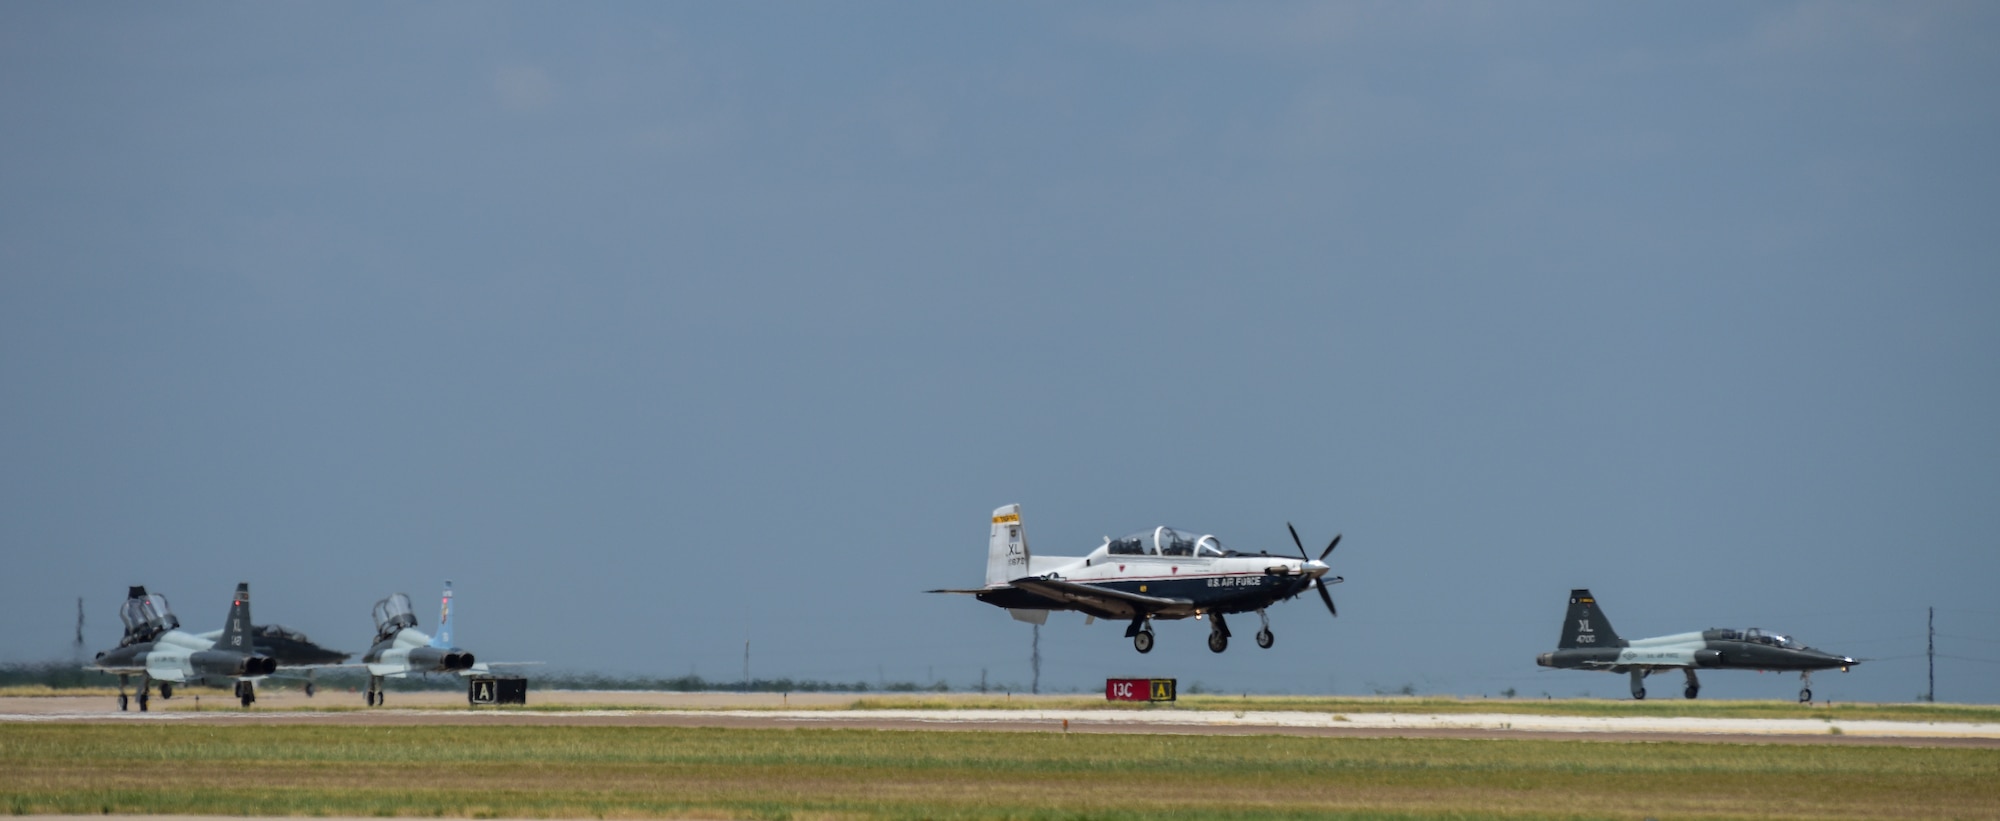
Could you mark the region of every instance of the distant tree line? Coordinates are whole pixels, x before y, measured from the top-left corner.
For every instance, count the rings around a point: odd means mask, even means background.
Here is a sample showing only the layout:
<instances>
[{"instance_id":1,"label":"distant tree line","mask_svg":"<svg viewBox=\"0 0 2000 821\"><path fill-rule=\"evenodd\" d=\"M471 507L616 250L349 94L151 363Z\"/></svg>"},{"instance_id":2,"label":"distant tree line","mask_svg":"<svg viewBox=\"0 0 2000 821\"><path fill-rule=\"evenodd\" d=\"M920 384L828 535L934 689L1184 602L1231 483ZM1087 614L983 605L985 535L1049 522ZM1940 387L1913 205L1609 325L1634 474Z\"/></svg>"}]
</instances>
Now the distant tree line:
<instances>
[{"instance_id":1,"label":"distant tree line","mask_svg":"<svg viewBox=\"0 0 2000 821\"><path fill-rule=\"evenodd\" d=\"M866 681L842 682L792 678L713 680L694 674L671 677L637 676L571 671L549 671L532 668L522 672L535 687L545 689L698 692L844 692L863 693L886 692L950 692L954 689L946 680L922 685L916 682ZM67 661L0 663L0 687L24 687L43 686L55 689L99 688L117 686L117 676L83 669L80 663ZM311 678L322 691L363 690L369 677L364 669L335 669L314 671ZM459 690L466 686L463 679L455 675L420 676L384 680L385 688L396 691ZM304 674L282 671L280 675L260 682L260 687L293 689L304 685ZM993 686L988 689L997 692L1021 689L1007 686Z\"/></svg>"}]
</instances>

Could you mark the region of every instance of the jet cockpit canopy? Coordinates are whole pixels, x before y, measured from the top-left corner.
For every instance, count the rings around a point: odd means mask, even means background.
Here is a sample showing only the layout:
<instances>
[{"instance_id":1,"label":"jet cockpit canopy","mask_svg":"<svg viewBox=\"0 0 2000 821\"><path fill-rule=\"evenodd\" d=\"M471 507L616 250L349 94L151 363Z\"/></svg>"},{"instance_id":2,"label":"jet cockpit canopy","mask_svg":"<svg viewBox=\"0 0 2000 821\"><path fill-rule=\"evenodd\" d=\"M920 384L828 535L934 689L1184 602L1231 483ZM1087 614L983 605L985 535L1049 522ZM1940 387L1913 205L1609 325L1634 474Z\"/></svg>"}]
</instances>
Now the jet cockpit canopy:
<instances>
[{"instance_id":1,"label":"jet cockpit canopy","mask_svg":"<svg viewBox=\"0 0 2000 821\"><path fill-rule=\"evenodd\" d=\"M416 626L417 622L409 597L403 593L397 593L375 603L373 610L373 616L377 631L377 639L381 640L392 636L402 629Z\"/></svg>"},{"instance_id":2,"label":"jet cockpit canopy","mask_svg":"<svg viewBox=\"0 0 2000 821\"><path fill-rule=\"evenodd\" d=\"M302 643L310 643L308 636L302 632L280 624L261 625L257 629L257 635L264 638L281 639Z\"/></svg>"},{"instance_id":3,"label":"jet cockpit canopy","mask_svg":"<svg viewBox=\"0 0 2000 821\"><path fill-rule=\"evenodd\" d=\"M1802 645L1794 641L1789 637L1781 634L1765 632L1759 628L1752 627L1745 631L1745 640L1777 647L1791 649L1801 649Z\"/></svg>"},{"instance_id":4,"label":"jet cockpit canopy","mask_svg":"<svg viewBox=\"0 0 2000 821\"><path fill-rule=\"evenodd\" d=\"M1223 557L1226 553L1214 535L1198 535L1163 526L1110 541L1107 546L1107 553L1118 555Z\"/></svg>"},{"instance_id":5,"label":"jet cockpit canopy","mask_svg":"<svg viewBox=\"0 0 2000 821\"><path fill-rule=\"evenodd\" d=\"M165 595L147 593L143 586L133 586L129 591L128 598L121 607L120 617L126 631L120 646L155 640L162 633L179 628L180 623L172 613Z\"/></svg>"}]
</instances>

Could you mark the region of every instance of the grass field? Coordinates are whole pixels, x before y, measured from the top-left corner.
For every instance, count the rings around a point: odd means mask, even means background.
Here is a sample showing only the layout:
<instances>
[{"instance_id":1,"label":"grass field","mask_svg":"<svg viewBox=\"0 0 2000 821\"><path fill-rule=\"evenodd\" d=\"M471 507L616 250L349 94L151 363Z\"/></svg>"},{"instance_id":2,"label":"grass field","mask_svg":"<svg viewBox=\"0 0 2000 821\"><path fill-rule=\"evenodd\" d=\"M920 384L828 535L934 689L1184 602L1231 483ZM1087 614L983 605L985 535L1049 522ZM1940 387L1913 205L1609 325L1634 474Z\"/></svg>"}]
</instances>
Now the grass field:
<instances>
[{"instance_id":1,"label":"grass field","mask_svg":"<svg viewBox=\"0 0 2000 821\"><path fill-rule=\"evenodd\" d=\"M2000 818L2000 750L1861 746L1131 735L605 727L146 725L0 724L0 807L11 813L170 813L451 817L859 819L1420 818Z\"/></svg>"},{"instance_id":2,"label":"grass field","mask_svg":"<svg viewBox=\"0 0 2000 821\"><path fill-rule=\"evenodd\" d=\"M1651 701L1573 699L1549 700L1386 696L1382 697L1182 695L1177 702L1159 704L1107 702L1100 696L1027 699L986 695L861 696L839 709L1171 709L1230 711L1292 711L1338 713L1468 714L1482 713L1608 717L1613 716L1883 720L1930 722L2000 722L2000 706L1904 703L1801 704L1787 701L1731 701L1678 699Z\"/></svg>"},{"instance_id":3,"label":"grass field","mask_svg":"<svg viewBox=\"0 0 2000 821\"><path fill-rule=\"evenodd\" d=\"M1681 699L1640 702L1620 700L1563 699L1550 701L1407 697L1231 696L1206 695L1182 696L1177 703L1109 702L1098 696L1014 697L976 694L864 695L828 701L735 705L664 706L639 702L621 703L616 693L591 694L588 700L567 701L563 693L530 692L530 705L516 709L538 712L564 712L613 709L652 711L730 709L769 710L940 710L995 709L1059 711L1113 710L1134 711L1293 711L1338 714L1396 713L1401 714L1492 714L1609 717L1628 716L1766 719L1869 720L1952 723L2000 723L2000 706L1902 703L1799 704L1785 701L1690 701ZM258 706L260 710L338 712L370 710L351 701L328 699L313 704L282 707ZM153 709L192 710L194 706L185 701L156 703ZM401 702L387 709L437 709L437 704Z\"/></svg>"}]
</instances>

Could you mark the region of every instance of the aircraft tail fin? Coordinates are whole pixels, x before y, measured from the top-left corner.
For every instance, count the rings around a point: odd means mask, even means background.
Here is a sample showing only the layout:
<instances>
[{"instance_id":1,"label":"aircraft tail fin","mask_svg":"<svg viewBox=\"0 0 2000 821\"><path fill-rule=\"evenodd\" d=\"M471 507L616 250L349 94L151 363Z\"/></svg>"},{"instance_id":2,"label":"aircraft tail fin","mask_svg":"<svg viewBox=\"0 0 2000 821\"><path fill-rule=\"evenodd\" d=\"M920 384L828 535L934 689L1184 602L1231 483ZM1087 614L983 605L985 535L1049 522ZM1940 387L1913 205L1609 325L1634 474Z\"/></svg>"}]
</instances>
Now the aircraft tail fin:
<instances>
[{"instance_id":1,"label":"aircraft tail fin","mask_svg":"<svg viewBox=\"0 0 2000 821\"><path fill-rule=\"evenodd\" d=\"M1020 504L1012 504L993 511L985 582L988 587L1003 585L1012 580L1028 574L1030 556L1020 517Z\"/></svg>"},{"instance_id":2,"label":"aircraft tail fin","mask_svg":"<svg viewBox=\"0 0 2000 821\"><path fill-rule=\"evenodd\" d=\"M431 638L430 646L441 649L449 649L453 647L453 630L454 622L452 617L453 595L452 584L451 580L445 580L445 585L442 595L440 615L436 631Z\"/></svg>"},{"instance_id":3,"label":"aircraft tail fin","mask_svg":"<svg viewBox=\"0 0 2000 821\"><path fill-rule=\"evenodd\" d=\"M247 654L254 653L254 645L251 632L252 628L249 585L246 581L237 585L233 601L224 625L215 645L219 649L223 649Z\"/></svg>"},{"instance_id":4,"label":"aircraft tail fin","mask_svg":"<svg viewBox=\"0 0 2000 821\"><path fill-rule=\"evenodd\" d=\"M1568 609L1557 649L1564 649L1626 646L1627 642L1619 638L1588 589L1573 589L1570 595Z\"/></svg>"}]
</instances>

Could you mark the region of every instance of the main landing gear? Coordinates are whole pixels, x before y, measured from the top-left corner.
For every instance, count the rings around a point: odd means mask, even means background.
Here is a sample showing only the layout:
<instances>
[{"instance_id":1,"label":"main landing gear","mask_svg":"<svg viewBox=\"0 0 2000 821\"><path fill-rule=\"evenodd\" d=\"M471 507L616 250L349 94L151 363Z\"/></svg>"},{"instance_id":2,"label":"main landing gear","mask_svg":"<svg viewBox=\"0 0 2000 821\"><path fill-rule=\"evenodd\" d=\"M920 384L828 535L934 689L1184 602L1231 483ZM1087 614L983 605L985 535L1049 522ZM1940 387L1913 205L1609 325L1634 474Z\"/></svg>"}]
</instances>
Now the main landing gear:
<instances>
[{"instance_id":1,"label":"main landing gear","mask_svg":"<svg viewBox=\"0 0 2000 821\"><path fill-rule=\"evenodd\" d=\"M371 675L366 696L366 702L369 707L381 706L386 702L382 689L382 677ZM1146 649L1151 649L1149 641Z\"/></svg>"},{"instance_id":2,"label":"main landing gear","mask_svg":"<svg viewBox=\"0 0 2000 821\"><path fill-rule=\"evenodd\" d=\"M249 708L256 700L254 686L252 682L245 680L238 680L235 687L235 694L238 698L242 707Z\"/></svg>"},{"instance_id":3,"label":"main landing gear","mask_svg":"<svg viewBox=\"0 0 2000 821\"><path fill-rule=\"evenodd\" d=\"M1693 699L1697 698L1700 688L1700 684L1696 675L1694 668L1684 668L1684 672L1686 679L1686 686L1684 690L1684 695L1686 699Z\"/></svg>"},{"instance_id":4,"label":"main landing gear","mask_svg":"<svg viewBox=\"0 0 2000 821\"><path fill-rule=\"evenodd\" d=\"M1258 613L1262 627L1255 637L1256 644L1263 649L1270 649L1274 643L1274 635L1270 629L1265 611L1260 609Z\"/></svg>"},{"instance_id":5,"label":"main landing gear","mask_svg":"<svg viewBox=\"0 0 2000 821\"><path fill-rule=\"evenodd\" d=\"M1631 693L1634 700L1645 700L1647 691L1643 685L1643 680L1650 672L1646 670L1634 668L1630 671Z\"/></svg>"},{"instance_id":6,"label":"main landing gear","mask_svg":"<svg viewBox=\"0 0 2000 821\"><path fill-rule=\"evenodd\" d=\"M1223 653L1227 648L1229 639L1231 634L1221 613L1209 613L1211 621L1211 632L1207 642L1210 650L1215 653Z\"/></svg>"},{"instance_id":7,"label":"main landing gear","mask_svg":"<svg viewBox=\"0 0 2000 821\"><path fill-rule=\"evenodd\" d=\"M136 699L138 711L143 712L149 711L149 693L151 686L151 680L149 676L142 674L139 688L135 699L129 698L125 690L130 678L128 674L119 674L119 683L118 707L121 712L128 711L130 703ZM161 682L162 698L169 697L171 692L170 687L167 683Z\"/></svg>"}]
</instances>

